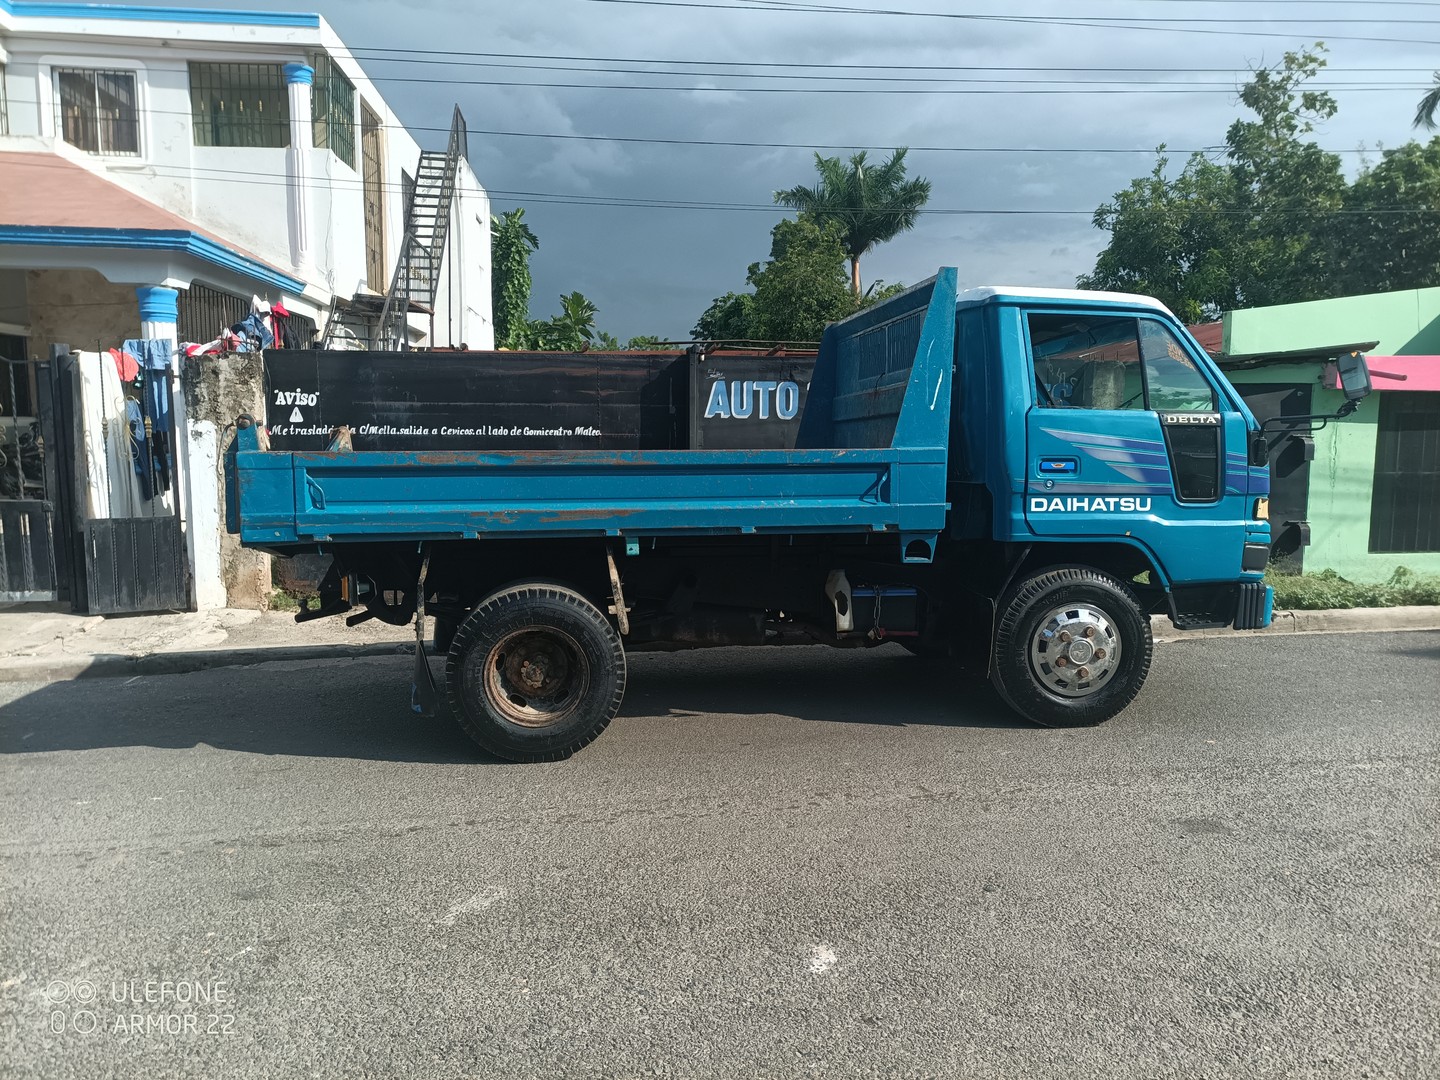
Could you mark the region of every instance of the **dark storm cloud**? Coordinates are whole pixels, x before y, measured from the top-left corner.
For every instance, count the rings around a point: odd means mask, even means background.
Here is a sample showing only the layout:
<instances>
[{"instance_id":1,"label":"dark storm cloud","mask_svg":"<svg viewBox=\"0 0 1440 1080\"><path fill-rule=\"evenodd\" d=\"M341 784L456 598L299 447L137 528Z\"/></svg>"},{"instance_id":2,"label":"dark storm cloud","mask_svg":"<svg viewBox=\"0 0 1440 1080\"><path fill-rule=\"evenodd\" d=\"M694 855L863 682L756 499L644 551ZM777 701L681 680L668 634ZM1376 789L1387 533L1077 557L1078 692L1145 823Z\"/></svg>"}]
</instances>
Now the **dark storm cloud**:
<instances>
[{"instance_id":1,"label":"dark storm cloud","mask_svg":"<svg viewBox=\"0 0 1440 1080\"><path fill-rule=\"evenodd\" d=\"M1118 77L1143 78L1137 68L1243 68L1320 38L1330 40L1333 81L1426 80L1425 74L1392 75L1395 68L1432 66L1440 28L1349 25L1254 25L1283 37L1236 37L879 16L639 6L567 0L471 3L421 0L405 4L327 0L314 5L351 46L716 61L881 64L897 75L916 65L1108 66ZM841 145L1196 147L1218 145L1239 109L1232 93L1097 96L1065 91L1028 95L765 94L424 84L389 81L393 77L725 86L733 80L366 62L368 70L405 122L443 127L452 102L459 102L473 129ZM683 336L713 296L743 288L746 265L765 256L776 213L556 205L506 191L768 204L775 189L813 180L812 154L806 150L675 146L471 136L471 161L499 210L523 204L542 245L533 262L535 315L552 314L560 293L579 289L599 304L601 326L619 335ZM864 277L914 282L944 264L959 265L964 285L999 282L1067 286L1090 267L1105 238L1089 225L1093 208L1154 164L1151 156L953 154L911 151L911 170L934 181L933 208L1064 210L1083 213L1024 217L926 215L912 232L866 256ZM1003 14L1279 18L1429 15L1376 2L1350 5L1142 3L1137 0L1000 0L969 9ZM1319 137L1328 148L1403 142L1417 92L1338 92L1341 112ZM1410 47L1339 40L1346 35L1400 37L1421 42ZM957 9L941 0L909 0L894 7L942 12ZM1174 79L1241 83L1242 75L1174 75Z\"/></svg>"}]
</instances>

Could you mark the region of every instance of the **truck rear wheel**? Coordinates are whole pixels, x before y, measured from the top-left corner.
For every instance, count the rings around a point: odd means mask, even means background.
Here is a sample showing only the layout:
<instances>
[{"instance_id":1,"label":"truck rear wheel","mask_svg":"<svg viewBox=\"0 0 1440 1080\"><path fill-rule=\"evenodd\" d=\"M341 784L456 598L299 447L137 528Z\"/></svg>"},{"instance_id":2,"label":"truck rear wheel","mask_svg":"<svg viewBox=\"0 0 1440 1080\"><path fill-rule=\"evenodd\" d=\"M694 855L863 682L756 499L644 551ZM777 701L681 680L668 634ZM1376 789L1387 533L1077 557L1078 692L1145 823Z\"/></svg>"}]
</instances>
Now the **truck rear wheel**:
<instances>
[{"instance_id":1,"label":"truck rear wheel","mask_svg":"<svg viewBox=\"0 0 1440 1080\"><path fill-rule=\"evenodd\" d=\"M1149 670L1153 648L1150 622L1127 585L1088 567L1051 570L1022 581L1000 602L991 678L997 690L1011 707L1033 722L1052 727L1088 726L1104 722L1123 710L1138 694Z\"/></svg>"},{"instance_id":2,"label":"truck rear wheel","mask_svg":"<svg viewBox=\"0 0 1440 1080\"><path fill-rule=\"evenodd\" d=\"M618 711L625 689L626 665L621 639L605 615L581 594L551 583L523 583L501 589L478 604L457 630L446 657L447 697L461 726L483 749L503 759L528 762L566 759L598 736Z\"/></svg>"}]
</instances>

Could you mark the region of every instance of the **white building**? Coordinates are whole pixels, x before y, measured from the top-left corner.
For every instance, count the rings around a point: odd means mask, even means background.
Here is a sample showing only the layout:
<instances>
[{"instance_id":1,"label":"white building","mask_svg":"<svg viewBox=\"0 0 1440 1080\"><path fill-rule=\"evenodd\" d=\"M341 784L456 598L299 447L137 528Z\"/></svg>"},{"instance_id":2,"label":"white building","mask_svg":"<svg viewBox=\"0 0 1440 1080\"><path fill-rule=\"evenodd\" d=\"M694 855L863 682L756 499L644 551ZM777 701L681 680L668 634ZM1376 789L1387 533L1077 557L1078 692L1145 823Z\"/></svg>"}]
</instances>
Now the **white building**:
<instances>
[{"instance_id":1,"label":"white building","mask_svg":"<svg viewBox=\"0 0 1440 1080\"><path fill-rule=\"evenodd\" d=\"M336 304L349 313L340 339L367 338L395 270L422 150L326 22L315 14L0 1L0 357L43 356L54 341L89 350L142 336L141 321L163 320L172 307L179 341L207 341L248 314L252 295L283 300L302 339L312 330L321 335ZM409 343L492 348L488 198L463 156L463 130L444 259L434 270L434 310L409 303ZM435 117L433 146L451 117Z\"/></svg>"},{"instance_id":2,"label":"white building","mask_svg":"<svg viewBox=\"0 0 1440 1080\"><path fill-rule=\"evenodd\" d=\"M228 422L191 416L177 382L183 357L175 343L212 341L251 314L252 297L283 304L287 347L420 344L492 349L489 202L466 159L463 118L435 117L424 142L448 149L423 151L324 20L312 14L0 0L0 362L0 524L0 597L38 600L68 596L93 612L224 606L230 588L218 470ZM72 348L65 364L36 365L54 343ZM268 568L256 566L255 593L268 597ZM96 583L123 580L111 597L97 598ZM145 538L124 550L107 542L121 536Z\"/></svg>"}]
</instances>

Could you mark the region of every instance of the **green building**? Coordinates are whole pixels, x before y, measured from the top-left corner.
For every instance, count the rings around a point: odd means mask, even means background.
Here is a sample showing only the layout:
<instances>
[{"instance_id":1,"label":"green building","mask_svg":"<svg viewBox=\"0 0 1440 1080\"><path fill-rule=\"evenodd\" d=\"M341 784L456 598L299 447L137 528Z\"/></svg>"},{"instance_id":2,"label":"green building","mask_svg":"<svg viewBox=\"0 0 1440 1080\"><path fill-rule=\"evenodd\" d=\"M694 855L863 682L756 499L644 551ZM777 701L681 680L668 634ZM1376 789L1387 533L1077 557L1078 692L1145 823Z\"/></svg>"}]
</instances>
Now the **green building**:
<instances>
[{"instance_id":1,"label":"green building","mask_svg":"<svg viewBox=\"0 0 1440 1080\"><path fill-rule=\"evenodd\" d=\"M1228 312L1224 316L1219 362L1260 419L1316 413L1334 414L1344 399L1335 386L1333 359L1354 350L1368 354L1375 392L1350 416L1315 431L1286 435L1286 426L1273 427L1271 516L1277 566L1310 572L1329 568L1355 581L1384 581L1400 566L1425 574L1440 574L1440 287Z\"/></svg>"}]
</instances>

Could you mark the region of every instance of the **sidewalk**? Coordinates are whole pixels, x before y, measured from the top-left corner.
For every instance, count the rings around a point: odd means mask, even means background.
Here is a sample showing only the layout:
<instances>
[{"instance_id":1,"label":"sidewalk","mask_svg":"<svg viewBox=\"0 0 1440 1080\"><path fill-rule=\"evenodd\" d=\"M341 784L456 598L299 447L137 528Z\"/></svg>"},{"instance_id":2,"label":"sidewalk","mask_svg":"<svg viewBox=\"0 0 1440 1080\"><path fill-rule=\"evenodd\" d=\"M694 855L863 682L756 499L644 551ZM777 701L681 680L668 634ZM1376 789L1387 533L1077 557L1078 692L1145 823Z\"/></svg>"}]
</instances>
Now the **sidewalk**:
<instances>
[{"instance_id":1,"label":"sidewalk","mask_svg":"<svg viewBox=\"0 0 1440 1080\"><path fill-rule=\"evenodd\" d=\"M278 661L407 655L414 646L413 627L396 627L372 620L350 629L339 616L297 625L291 612L228 609L208 612L106 617L75 615L51 607L0 605L0 682L50 682L85 677L114 677L191 672L214 667L239 666ZM1277 612L1272 627L1262 631L1221 630L1177 632L1163 616L1151 620L1156 642L1178 642L1206 637L1311 632L1343 633L1412 630L1440 630L1440 607Z\"/></svg>"},{"instance_id":2,"label":"sidewalk","mask_svg":"<svg viewBox=\"0 0 1440 1080\"><path fill-rule=\"evenodd\" d=\"M48 682L84 677L109 677L190 672L213 667L238 666L284 660L300 660L406 654L414 647L414 627L393 627L374 619L351 629L340 616L297 625L291 612L230 609L204 612L102 617L72 614L55 606L33 605L0 605L0 682Z\"/></svg>"}]
</instances>

